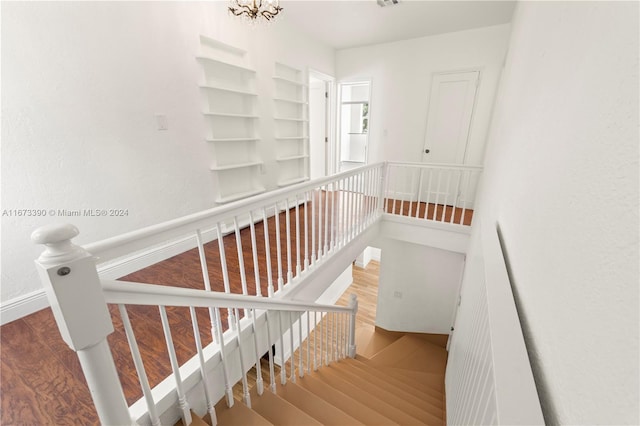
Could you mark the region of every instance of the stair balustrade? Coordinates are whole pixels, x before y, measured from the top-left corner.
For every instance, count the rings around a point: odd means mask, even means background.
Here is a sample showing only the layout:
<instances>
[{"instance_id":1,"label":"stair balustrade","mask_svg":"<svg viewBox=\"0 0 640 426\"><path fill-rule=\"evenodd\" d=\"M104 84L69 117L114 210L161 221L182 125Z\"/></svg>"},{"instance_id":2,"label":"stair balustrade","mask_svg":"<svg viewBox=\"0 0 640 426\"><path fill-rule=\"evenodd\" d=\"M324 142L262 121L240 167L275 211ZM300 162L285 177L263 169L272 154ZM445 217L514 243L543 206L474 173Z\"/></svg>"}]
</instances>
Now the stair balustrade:
<instances>
[{"instance_id":1,"label":"stair balustrade","mask_svg":"<svg viewBox=\"0 0 640 426\"><path fill-rule=\"evenodd\" d=\"M330 261L380 219L384 212L404 215L404 204L408 202L411 218L455 223L454 212L461 207L462 219L471 205L480 169L474 167L380 163L267 193L79 247L70 241L80 233L73 225L53 225L40 228L33 233L32 241L47 246L36 264L63 339L77 353L101 422L105 424L149 423L155 425L162 424L168 406L174 406L185 425L191 424L190 390L198 383L203 383L206 411L215 425L215 403L222 398L233 406L232 386L242 381L244 403L251 406L247 372L255 366L257 394L263 394L264 380L260 358L268 353L270 391L276 392L275 364L279 362L281 384L341 359L355 356L355 318L358 301L353 297L348 307L289 300L288 295L322 265ZM129 312L131 305L156 306L158 310L172 372L165 381L152 388L148 378L139 344L147 336L136 336ZM198 253L203 287L192 288L115 280L123 271L132 272L185 251L185 247ZM108 305L116 306L129 346L143 397L131 407L127 405L107 338L115 329ZM195 356L180 366L167 309L176 307L187 308L191 318ZM207 331L212 343L204 347L196 309L207 309ZM447 199L450 187L458 191L452 205ZM454 207L449 219L444 219L447 206ZM248 257L253 270L253 279L245 262ZM432 195L434 204L433 214L428 214ZM217 386L215 377L222 377L223 387ZM219 270L211 271L211 264L219 264ZM443 213L438 217L438 206L442 206ZM435 176L439 184L430 185ZM407 176L413 176L406 187ZM446 178L447 186L439 185ZM235 254L238 260L228 261Z\"/></svg>"}]
</instances>

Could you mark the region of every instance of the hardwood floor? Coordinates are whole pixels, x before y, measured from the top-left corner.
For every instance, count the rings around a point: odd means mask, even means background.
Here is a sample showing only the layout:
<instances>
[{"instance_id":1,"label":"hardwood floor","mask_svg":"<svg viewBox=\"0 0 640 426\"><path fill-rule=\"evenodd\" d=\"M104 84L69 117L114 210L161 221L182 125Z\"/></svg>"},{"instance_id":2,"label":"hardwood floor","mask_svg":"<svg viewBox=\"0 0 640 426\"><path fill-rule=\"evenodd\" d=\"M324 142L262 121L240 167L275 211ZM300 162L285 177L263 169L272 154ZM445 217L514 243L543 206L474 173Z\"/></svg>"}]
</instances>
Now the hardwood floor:
<instances>
[{"instance_id":1,"label":"hardwood floor","mask_svg":"<svg viewBox=\"0 0 640 426\"><path fill-rule=\"evenodd\" d=\"M399 200L385 199L385 211L388 213L394 213L399 215L423 218L429 220L442 221L446 223L462 224L470 226L472 221L473 213L473 209L464 209L447 205L429 203L421 202L419 203ZM425 208L427 211L425 217Z\"/></svg>"}]
</instances>

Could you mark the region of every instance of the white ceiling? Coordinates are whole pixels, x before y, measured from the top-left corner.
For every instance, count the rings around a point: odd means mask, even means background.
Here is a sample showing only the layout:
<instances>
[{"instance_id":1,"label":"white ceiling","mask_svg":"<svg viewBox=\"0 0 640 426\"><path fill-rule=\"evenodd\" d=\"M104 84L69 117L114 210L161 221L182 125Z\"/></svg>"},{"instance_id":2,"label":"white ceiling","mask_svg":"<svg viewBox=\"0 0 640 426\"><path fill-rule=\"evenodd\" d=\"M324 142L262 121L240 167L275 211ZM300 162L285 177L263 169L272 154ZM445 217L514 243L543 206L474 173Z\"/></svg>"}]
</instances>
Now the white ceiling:
<instances>
[{"instance_id":1,"label":"white ceiling","mask_svg":"<svg viewBox=\"0 0 640 426\"><path fill-rule=\"evenodd\" d=\"M337 49L341 49L408 39L431 35L501 24L510 22L515 5L515 1L453 1L401 0L398 5L379 7L376 0L294 1L280 0L280 4L284 9L280 18L288 22L299 30L308 34L312 37Z\"/></svg>"}]
</instances>

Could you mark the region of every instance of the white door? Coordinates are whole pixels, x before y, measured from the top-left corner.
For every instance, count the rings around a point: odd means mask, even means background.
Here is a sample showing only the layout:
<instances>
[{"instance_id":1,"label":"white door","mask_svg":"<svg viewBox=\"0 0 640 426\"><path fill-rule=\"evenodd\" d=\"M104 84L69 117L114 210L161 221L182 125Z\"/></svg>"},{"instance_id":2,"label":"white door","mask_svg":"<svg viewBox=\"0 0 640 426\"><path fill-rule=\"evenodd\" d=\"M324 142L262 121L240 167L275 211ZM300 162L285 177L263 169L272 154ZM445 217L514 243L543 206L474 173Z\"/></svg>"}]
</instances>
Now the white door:
<instances>
[{"instance_id":1,"label":"white door","mask_svg":"<svg viewBox=\"0 0 640 426\"><path fill-rule=\"evenodd\" d=\"M479 81L479 71L453 73L438 73L433 75L428 110L426 135L422 158L423 163L452 164L460 164L464 163L477 89ZM444 170L430 173L421 173L421 190L420 199L425 202L428 198L430 203L449 205L455 205L457 200L460 196L460 184L459 177L453 172Z\"/></svg>"},{"instance_id":2,"label":"white door","mask_svg":"<svg viewBox=\"0 0 640 426\"><path fill-rule=\"evenodd\" d=\"M327 82L311 77L309 91L309 120L310 142L310 178L313 179L326 176L327 172L328 142L328 134L327 129L328 125L327 114Z\"/></svg>"}]
</instances>

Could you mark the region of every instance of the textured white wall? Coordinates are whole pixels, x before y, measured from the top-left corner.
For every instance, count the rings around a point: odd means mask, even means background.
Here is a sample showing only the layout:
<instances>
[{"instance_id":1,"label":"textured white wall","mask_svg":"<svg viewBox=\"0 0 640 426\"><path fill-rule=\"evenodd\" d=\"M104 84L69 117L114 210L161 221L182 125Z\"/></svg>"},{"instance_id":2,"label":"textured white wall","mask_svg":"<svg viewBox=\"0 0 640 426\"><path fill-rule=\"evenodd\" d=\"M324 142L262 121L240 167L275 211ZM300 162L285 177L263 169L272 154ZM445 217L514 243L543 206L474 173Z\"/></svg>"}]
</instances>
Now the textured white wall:
<instances>
[{"instance_id":1,"label":"textured white wall","mask_svg":"<svg viewBox=\"0 0 640 426\"><path fill-rule=\"evenodd\" d=\"M32 262L43 249L30 243L29 235L37 226L54 222L72 222L81 229L80 243L90 242L214 206L214 187L209 167L211 160L204 138L206 133L198 84L203 81L201 65L194 59L199 50L199 35L203 34L245 49L258 72L272 83L274 60L300 67L310 67L333 75L334 51L290 29L284 20L265 27L251 27L227 15L225 2L16 2L2 4L2 209L128 209L128 216L111 218L70 217L2 217L2 284L0 299L3 303L41 288ZM266 140L260 151L267 156L267 184L273 188L276 179L274 141ZM169 131L157 131L154 114L167 114ZM264 102L259 111L271 118L273 102Z\"/></svg>"},{"instance_id":2,"label":"textured white wall","mask_svg":"<svg viewBox=\"0 0 640 426\"><path fill-rule=\"evenodd\" d=\"M376 325L388 330L397 331L448 334L453 321L453 315L461 281L465 255L422 245L414 244L389 238L382 238L380 248L382 248L376 317Z\"/></svg>"},{"instance_id":3,"label":"textured white wall","mask_svg":"<svg viewBox=\"0 0 640 426\"><path fill-rule=\"evenodd\" d=\"M638 223L638 101L638 2L522 2L518 6L513 23L511 43L490 134L480 212L484 221L498 221L506 247L512 276L547 423L554 424L638 424L638 368L639 298L638 287L639 232Z\"/></svg>"},{"instance_id":4,"label":"textured white wall","mask_svg":"<svg viewBox=\"0 0 640 426\"><path fill-rule=\"evenodd\" d=\"M481 164L483 159L486 136L492 112L496 90L507 47L510 28L508 24L370 46L336 51L336 71L338 80L371 79L372 84L368 163L380 161L422 161L431 78L432 73L455 70L481 69L481 80L476 100L477 104L471 126L467 162L471 164Z\"/></svg>"}]
</instances>

